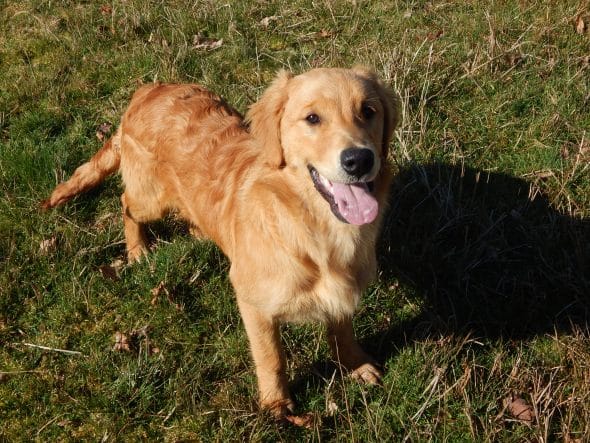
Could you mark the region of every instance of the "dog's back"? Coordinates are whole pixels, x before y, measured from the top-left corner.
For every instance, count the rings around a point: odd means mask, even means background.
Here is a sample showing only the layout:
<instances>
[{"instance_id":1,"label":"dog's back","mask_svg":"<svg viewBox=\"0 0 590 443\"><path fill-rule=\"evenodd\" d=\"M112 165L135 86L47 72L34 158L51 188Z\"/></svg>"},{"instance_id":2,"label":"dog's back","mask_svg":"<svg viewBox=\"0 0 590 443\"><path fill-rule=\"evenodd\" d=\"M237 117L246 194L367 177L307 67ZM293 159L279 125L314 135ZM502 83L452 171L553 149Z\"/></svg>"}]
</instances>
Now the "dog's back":
<instances>
[{"instance_id":1,"label":"dog's back","mask_svg":"<svg viewBox=\"0 0 590 443\"><path fill-rule=\"evenodd\" d=\"M243 178L257 158L240 114L228 105L218 96L196 85L159 85L140 90L134 97L121 122L121 163L120 170L125 186L125 195L128 213L139 223L161 218L168 211L176 211L224 249L227 240L219 237L218 225L221 221L231 219L226 212L232 211L233 198Z\"/></svg>"},{"instance_id":2,"label":"dog's back","mask_svg":"<svg viewBox=\"0 0 590 443\"><path fill-rule=\"evenodd\" d=\"M258 159L240 114L218 96L196 84L153 84L144 86L135 92L117 131L89 161L79 167L68 181L58 185L49 198L42 203L43 208L48 209L62 204L99 184L109 175L119 170L126 190L122 198L125 217L139 224L158 219L173 210L192 224L194 231L212 239L224 249L229 240L220 237L219 222L232 218L233 198L247 173ZM145 250L143 236L138 232L136 240L128 244L129 259L137 259ZM134 243L138 243L138 247L134 252Z\"/></svg>"}]
</instances>

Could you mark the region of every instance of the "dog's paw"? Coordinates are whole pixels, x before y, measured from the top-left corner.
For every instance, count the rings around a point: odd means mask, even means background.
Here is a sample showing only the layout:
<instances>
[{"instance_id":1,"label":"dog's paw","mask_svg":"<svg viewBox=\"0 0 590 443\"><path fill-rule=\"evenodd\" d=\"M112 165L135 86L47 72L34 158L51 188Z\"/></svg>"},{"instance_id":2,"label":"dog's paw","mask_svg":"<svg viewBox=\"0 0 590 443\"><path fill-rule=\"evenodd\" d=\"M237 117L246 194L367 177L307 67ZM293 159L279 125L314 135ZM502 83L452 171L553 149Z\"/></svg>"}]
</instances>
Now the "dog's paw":
<instances>
[{"instance_id":1,"label":"dog's paw","mask_svg":"<svg viewBox=\"0 0 590 443\"><path fill-rule=\"evenodd\" d=\"M273 401L268 400L262 401L261 404L262 409L269 411L274 417L278 419L282 419L289 415L293 414L295 409L295 405L293 401L287 398L288 399L271 400Z\"/></svg>"},{"instance_id":2,"label":"dog's paw","mask_svg":"<svg viewBox=\"0 0 590 443\"><path fill-rule=\"evenodd\" d=\"M284 420L289 423L295 426L302 427L308 429L313 429L318 422L317 417L313 413L309 412L301 415L285 415Z\"/></svg>"},{"instance_id":3,"label":"dog's paw","mask_svg":"<svg viewBox=\"0 0 590 443\"><path fill-rule=\"evenodd\" d=\"M129 264L141 262L142 258L143 258L148 255L148 250L145 246L140 244L128 249L127 254L127 259Z\"/></svg>"},{"instance_id":4,"label":"dog's paw","mask_svg":"<svg viewBox=\"0 0 590 443\"><path fill-rule=\"evenodd\" d=\"M365 363L360 366L352 371L351 372L351 377L357 381L373 385L381 385L381 381L383 374L376 366L371 363Z\"/></svg>"},{"instance_id":5,"label":"dog's paw","mask_svg":"<svg viewBox=\"0 0 590 443\"><path fill-rule=\"evenodd\" d=\"M270 412L274 418L280 422L291 424L298 427L302 427L308 429L312 429L317 422L317 419L314 414L310 412L298 415L294 414L295 406L294 402L290 399L284 399L271 402L266 402L261 406Z\"/></svg>"}]
</instances>

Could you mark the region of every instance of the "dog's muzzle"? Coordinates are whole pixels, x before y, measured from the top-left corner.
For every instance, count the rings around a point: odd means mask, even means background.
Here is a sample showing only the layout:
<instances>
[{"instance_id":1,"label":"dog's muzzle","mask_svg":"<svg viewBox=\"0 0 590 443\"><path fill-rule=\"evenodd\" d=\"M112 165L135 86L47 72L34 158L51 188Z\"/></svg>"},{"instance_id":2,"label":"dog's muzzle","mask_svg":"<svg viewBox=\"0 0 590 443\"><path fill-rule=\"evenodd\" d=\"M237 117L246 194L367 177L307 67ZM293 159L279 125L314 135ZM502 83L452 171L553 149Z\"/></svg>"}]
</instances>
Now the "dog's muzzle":
<instances>
[{"instance_id":1,"label":"dog's muzzle","mask_svg":"<svg viewBox=\"0 0 590 443\"><path fill-rule=\"evenodd\" d=\"M316 189L330 205L332 211L337 218L346 223L357 225L361 225L373 222L377 217L380 205L373 194L374 186L373 182L367 182L359 181L351 183L344 183L332 182L320 174L313 166L309 165L308 167L313 182ZM372 157L369 163L368 157L363 153L348 164L348 168L357 171L352 175L361 177L369 172L373 166L373 162ZM350 160L349 156L344 154L349 150L344 150L341 156L341 160ZM373 155L372 151L365 149L359 149L353 148L357 151L367 151Z\"/></svg>"}]
</instances>

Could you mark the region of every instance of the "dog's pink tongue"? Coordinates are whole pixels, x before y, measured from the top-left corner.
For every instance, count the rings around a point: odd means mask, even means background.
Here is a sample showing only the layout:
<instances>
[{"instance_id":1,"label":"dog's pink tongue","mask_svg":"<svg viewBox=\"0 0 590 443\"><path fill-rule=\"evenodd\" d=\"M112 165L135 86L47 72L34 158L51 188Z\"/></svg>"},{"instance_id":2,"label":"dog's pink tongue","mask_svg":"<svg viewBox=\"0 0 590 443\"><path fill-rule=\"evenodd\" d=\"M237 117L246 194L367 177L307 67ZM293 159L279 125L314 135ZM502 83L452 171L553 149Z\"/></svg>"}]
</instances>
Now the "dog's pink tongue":
<instances>
[{"instance_id":1,"label":"dog's pink tongue","mask_svg":"<svg viewBox=\"0 0 590 443\"><path fill-rule=\"evenodd\" d=\"M333 195L338 207L338 210L345 220L354 225L360 225L372 222L376 217L378 213L378 202L370 192L366 183L345 184L339 183L332 183L333 187Z\"/></svg>"}]
</instances>

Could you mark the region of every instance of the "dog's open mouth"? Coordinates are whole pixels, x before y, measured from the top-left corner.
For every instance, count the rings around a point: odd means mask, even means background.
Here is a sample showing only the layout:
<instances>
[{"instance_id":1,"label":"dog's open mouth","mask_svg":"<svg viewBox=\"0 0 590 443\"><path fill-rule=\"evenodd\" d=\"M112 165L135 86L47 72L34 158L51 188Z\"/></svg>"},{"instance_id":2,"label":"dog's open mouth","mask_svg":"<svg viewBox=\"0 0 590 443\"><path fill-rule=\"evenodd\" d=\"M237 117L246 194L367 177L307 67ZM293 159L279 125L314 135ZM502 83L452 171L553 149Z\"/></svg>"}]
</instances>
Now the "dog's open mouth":
<instances>
[{"instance_id":1,"label":"dog's open mouth","mask_svg":"<svg viewBox=\"0 0 590 443\"><path fill-rule=\"evenodd\" d=\"M332 182L324 177L312 166L308 166L312 180L316 189L329 203L332 211L338 219L344 222L356 225L361 225L373 222L378 214L379 204L372 192L374 187L374 182L340 183Z\"/></svg>"}]
</instances>

